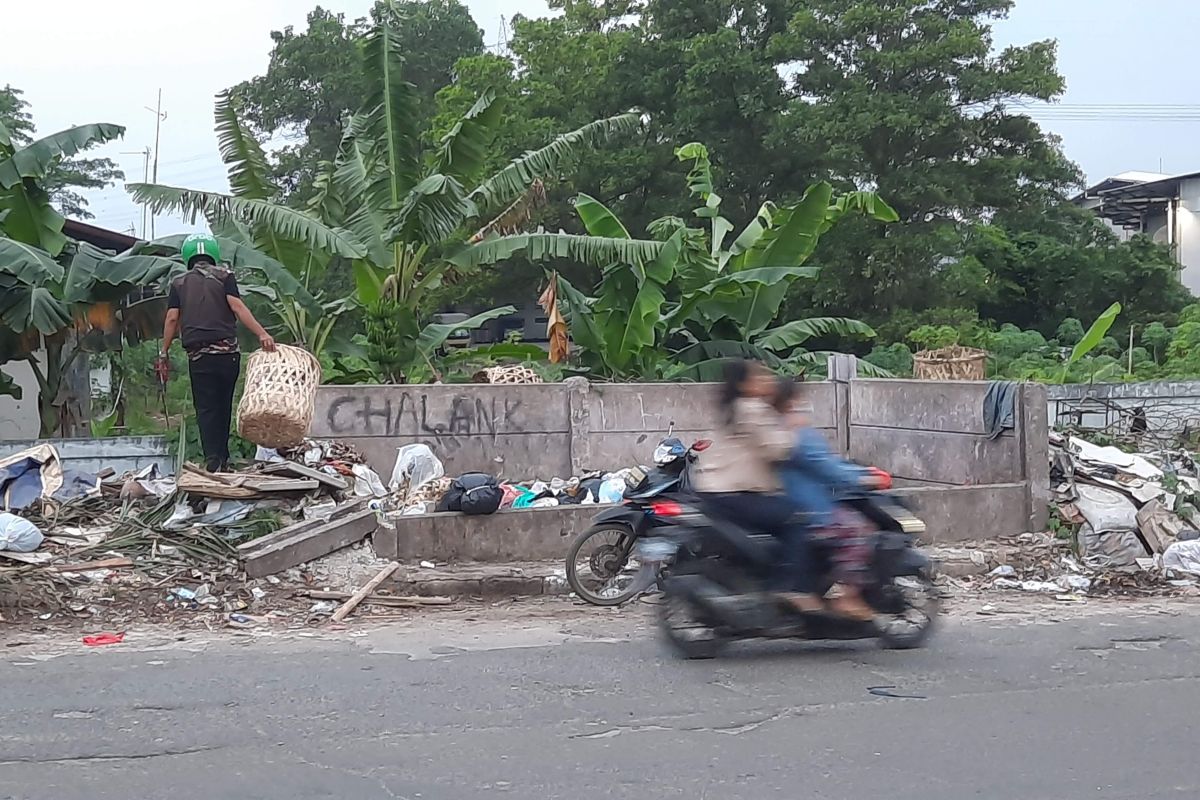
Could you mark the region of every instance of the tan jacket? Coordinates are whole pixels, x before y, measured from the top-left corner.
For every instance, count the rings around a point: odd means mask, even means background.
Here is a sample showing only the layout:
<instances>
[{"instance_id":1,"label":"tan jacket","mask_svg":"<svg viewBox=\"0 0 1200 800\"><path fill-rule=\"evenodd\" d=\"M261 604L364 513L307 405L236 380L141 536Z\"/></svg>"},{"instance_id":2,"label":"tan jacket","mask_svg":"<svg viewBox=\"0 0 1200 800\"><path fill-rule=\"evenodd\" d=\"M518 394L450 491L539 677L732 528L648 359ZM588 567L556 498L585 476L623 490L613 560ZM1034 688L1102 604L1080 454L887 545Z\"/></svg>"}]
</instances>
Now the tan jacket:
<instances>
[{"instance_id":1,"label":"tan jacket","mask_svg":"<svg viewBox=\"0 0 1200 800\"><path fill-rule=\"evenodd\" d=\"M737 400L734 411L734 424L719 433L712 446L700 455L693 476L693 485L696 491L712 493L743 492L777 493L782 489L776 470L777 466L788 458L794 441L794 435L787 427L782 416L761 399L744 398Z\"/></svg>"}]
</instances>

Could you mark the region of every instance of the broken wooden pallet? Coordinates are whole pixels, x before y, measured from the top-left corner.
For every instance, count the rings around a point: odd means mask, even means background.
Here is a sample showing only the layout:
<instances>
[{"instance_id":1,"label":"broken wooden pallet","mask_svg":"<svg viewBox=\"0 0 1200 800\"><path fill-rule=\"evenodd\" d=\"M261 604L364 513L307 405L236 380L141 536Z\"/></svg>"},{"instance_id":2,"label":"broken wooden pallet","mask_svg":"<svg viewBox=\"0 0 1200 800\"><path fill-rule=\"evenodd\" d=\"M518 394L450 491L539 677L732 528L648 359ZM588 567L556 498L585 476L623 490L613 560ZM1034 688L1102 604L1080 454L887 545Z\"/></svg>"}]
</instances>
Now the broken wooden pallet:
<instances>
[{"instance_id":1,"label":"broken wooden pallet","mask_svg":"<svg viewBox=\"0 0 1200 800\"><path fill-rule=\"evenodd\" d=\"M292 492L305 492L317 489L321 484L315 479L279 477L257 474L223 473L208 473L189 464L178 474L177 485L180 492L224 499L260 499L273 493Z\"/></svg>"}]
</instances>

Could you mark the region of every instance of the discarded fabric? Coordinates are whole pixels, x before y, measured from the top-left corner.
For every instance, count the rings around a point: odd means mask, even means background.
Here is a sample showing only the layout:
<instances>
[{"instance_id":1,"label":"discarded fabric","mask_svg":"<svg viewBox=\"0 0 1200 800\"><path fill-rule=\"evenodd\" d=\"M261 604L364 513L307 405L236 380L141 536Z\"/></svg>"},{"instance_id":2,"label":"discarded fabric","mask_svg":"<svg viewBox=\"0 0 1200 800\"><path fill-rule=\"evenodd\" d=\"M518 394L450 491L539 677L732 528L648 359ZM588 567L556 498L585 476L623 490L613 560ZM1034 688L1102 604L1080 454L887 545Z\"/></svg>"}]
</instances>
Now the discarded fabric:
<instances>
[{"instance_id":1,"label":"discarded fabric","mask_svg":"<svg viewBox=\"0 0 1200 800\"><path fill-rule=\"evenodd\" d=\"M124 632L111 633L107 632L94 635L84 636L81 642L86 646L94 647L115 644L123 642L125 636Z\"/></svg>"}]
</instances>

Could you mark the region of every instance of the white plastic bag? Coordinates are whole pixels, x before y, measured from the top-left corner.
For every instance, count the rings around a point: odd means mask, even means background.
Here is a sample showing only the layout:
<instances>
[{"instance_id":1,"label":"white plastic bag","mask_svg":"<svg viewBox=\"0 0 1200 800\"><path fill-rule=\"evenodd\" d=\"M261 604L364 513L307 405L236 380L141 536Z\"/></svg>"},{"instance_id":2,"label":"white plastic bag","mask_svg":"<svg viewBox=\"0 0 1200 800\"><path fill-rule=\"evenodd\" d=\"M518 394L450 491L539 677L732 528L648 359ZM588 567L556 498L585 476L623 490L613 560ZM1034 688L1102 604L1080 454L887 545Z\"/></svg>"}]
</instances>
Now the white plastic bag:
<instances>
[{"instance_id":1,"label":"white plastic bag","mask_svg":"<svg viewBox=\"0 0 1200 800\"><path fill-rule=\"evenodd\" d=\"M350 467L355 477L354 488L354 494L358 497L382 497L388 494L387 490L383 485L378 474L367 465L357 464Z\"/></svg>"},{"instance_id":2,"label":"white plastic bag","mask_svg":"<svg viewBox=\"0 0 1200 800\"><path fill-rule=\"evenodd\" d=\"M412 492L429 482L443 477L445 473L443 464L426 444L410 444L399 448L388 488L397 492L407 482L408 491Z\"/></svg>"},{"instance_id":3,"label":"white plastic bag","mask_svg":"<svg viewBox=\"0 0 1200 800\"><path fill-rule=\"evenodd\" d=\"M0 550L22 553L30 553L38 549L44 538L39 528L31 522L21 517L3 511L0 515Z\"/></svg>"}]
</instances>

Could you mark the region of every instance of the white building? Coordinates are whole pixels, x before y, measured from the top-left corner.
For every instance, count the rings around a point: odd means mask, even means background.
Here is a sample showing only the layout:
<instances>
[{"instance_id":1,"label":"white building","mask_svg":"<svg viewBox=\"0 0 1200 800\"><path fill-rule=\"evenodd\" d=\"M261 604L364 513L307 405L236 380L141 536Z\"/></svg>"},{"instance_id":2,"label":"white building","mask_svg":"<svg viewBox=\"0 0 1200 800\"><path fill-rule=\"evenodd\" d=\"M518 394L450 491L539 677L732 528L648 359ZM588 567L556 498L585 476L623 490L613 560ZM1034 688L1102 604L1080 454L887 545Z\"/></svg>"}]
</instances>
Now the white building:
<instances>
[{"instance_id":1,"label":"white building","mask_svg":"<svg viewBox=\"0 0 1200 800\"><path fill-rule=\"evenodd\" d=\"M1171 247L1180 266L1180 280L1194 294L1200 295L1200 172L1174 176L1153 173L1129 172L1108 179L1090 188L1076 199L1081 206L1092 210L1109 224L1120 236L1126 239L1135 234L1145 234L1155 241Z\"/></svg>"}]
</instances>

